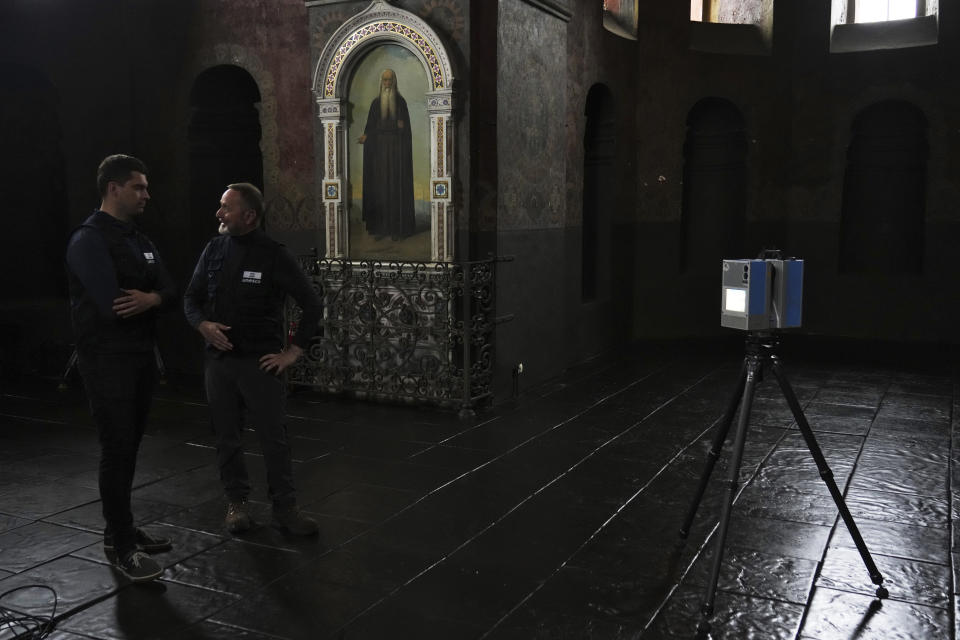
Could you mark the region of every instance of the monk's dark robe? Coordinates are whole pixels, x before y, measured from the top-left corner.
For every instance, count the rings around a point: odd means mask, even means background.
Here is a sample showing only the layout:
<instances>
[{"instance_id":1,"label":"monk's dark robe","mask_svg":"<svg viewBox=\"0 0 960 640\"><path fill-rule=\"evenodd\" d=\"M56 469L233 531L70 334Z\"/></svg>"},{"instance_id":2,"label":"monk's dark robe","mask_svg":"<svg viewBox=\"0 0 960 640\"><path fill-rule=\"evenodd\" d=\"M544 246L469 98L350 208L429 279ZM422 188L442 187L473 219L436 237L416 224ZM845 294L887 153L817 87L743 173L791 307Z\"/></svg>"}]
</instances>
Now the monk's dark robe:
<instances>
[{"instance_id":1,"label":"monk's dark robe","mask_svg":"<svg viewBox=\"0 0 960 640\"><path fill-rule=\"evenodd\" d=\"M387 236L397 239L412 235L415 225L415 215L413 190L412 142L409 115L405 100L398 93L396 97L396 113L394 118L381 118L380 98L373 99L370 107L364 132L366 139L363 145L362 215L368 235Z\"/></svg>"}]
</instances>

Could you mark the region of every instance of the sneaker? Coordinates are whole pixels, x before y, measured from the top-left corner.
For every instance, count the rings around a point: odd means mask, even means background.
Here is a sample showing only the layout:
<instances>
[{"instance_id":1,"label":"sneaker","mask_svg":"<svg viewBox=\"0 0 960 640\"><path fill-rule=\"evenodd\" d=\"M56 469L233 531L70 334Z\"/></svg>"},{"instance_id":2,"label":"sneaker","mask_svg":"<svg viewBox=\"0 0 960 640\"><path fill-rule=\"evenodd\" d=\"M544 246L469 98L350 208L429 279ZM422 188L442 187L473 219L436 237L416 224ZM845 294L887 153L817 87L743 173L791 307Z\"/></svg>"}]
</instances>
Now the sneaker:
<instances>
[{"instance_id":1,"label":"sneaker","mask_svg":"<svg viewBox=\"0 0 960 640\"><path fill-rule=\"evenodd\" d=\"M156 579L163 573L163 567L143 552L139 551L133 551L121 559L116 559L112 564L133 582L144 582Z\"/></svg>"},{"instance_id":2,"label":"sneaker","mask_svg":"<svg viewBox=\"0 0 960 640\"><path fill-rule=\"evenodd\" d=\"M249 530L252 526L252 520L250 516L246 500L242 499L238 501L230 501L228 505L225 521L226 528L232 533L237 533Z\"/></svg>"},{"instance_id":3,"label":"sneaker","mask_svg":"<svg viewBox=\"0 0 960 640\"><path fill-rule=\"evenodd\" d=\"M318 524L314 519L304 516L295 505L280 507L274 507L273 514L275 522L282 528L294 535L303 536L316 535L319 530Z\"/></svg>"},{"instance_id":4,"label":"sneaker","mask_svg":"<svg viewBox=\"0 0 960 640\"><path fill-rule=\"evenodd\" d=\"M151 535L143 529L137 528L135 532L136 549L148 553L157 553L172 550L172 543L169 538ZM115 552L112 533L105 532L104 537L104 551L108 554Z\"/></svg>"}]
</instances>

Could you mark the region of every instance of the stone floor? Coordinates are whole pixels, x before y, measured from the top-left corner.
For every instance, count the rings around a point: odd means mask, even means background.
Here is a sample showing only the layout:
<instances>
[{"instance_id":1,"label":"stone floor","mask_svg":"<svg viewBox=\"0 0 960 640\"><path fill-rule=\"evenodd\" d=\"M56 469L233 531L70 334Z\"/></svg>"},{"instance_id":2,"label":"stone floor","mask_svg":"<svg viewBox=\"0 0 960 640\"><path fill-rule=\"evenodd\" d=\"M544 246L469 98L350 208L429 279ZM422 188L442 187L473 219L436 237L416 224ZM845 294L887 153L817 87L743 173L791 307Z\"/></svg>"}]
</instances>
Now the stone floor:
<instances>
[{"instance_id":1,"label":"stone floor","mask_svg":"<svg viewBox=\"0 0 960 640\"><path fill-rule=\"evenodd\" d=\"M170 382L159 388L141 453L134 494L134 514L147 529L174 538L175 550L155 556L167 567L161 581L133 586L106 564L101 548L96 439L81 390L57 391L55 382L37 380L5 385L0 402L0 604L8 615L55 616L55 640L91 638L264 639L366 638L467 639L693 638L706 588L732 443L728 440L686 543L676 535L701 477L713 431L733 395L743 352L679 353L670 349L639 347L574 368L563 377L466 422L438 409L367 404L306 393L293 395L288 408L301 504L322 526L318 539L292 539L271 526L255 438L249 438L260 526L245 536L230 536L221 525L224 509L202 394L196 385ZM733 507L712 628L712 638L837 640L957 638L955 497L958 379L949 362L927 367L788 360L785 369L891 595L881 602L773 377L762 380L752 407L738 497ZM0 629L0 640L15 637L37 623Z\"/></svg>"}]
</instances>

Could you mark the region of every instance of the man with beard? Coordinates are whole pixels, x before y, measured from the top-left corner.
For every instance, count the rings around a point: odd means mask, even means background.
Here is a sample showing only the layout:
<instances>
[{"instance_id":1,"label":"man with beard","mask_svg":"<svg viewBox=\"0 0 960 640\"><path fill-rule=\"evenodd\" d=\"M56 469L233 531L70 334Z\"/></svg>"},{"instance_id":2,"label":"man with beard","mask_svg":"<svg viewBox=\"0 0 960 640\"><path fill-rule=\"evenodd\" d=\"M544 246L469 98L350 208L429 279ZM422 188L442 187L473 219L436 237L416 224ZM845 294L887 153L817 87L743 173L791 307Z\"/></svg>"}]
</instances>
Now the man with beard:
<instances>
[{"instance_id":1,"label":"man with beard","mask_svg":"<svg viewBox=\"0 0 960 640\"><path fill-rule=\"evenodd\" d=\"M71 318L76 336L79 369L98 430L100 445L99 486L105 523L104 550L113 565L134 582L153 580L162 574L162 566L145 554L172 548L169 539L157 538L134 526L131 508L131 494L138 450L143 434L157 373L154 355L157 311L171 308L177 299L177 291L152 242L134 226L149 199L145 164L133 156L113 155L105 158L98 169L97 180L102 205L70 236L66 257L71 305Z\"/></svg>"},{"instance_id":2,"label":"man with beard","mask_svg":"<svg viewBox=\"0 0 960 640\"><path fill-rule=\"evenodd\" d=\"M389 235L394 241L413 235L415 223L413 184L412 141L408 108L404 98L399 94L396 76L393 70L387 69L381 73L379 96L373 100L370 106L364 132L357 142L363 145L363 193L362 216L368 233L378 239Z\"/></svg>"},{"instance_id":3,"label":"man with beard","mask_svg":"<svg viewBox=\"0 0 960 640\"><path fill-rule=\"evenodd\" d=\"M264 203L261 191L250 183L229 184L221 199L216 216L220 222L220 233L206 245L184 295L184 310L188 321L206 341L205 384L214 429L220 478L228 501L225 525L232 534L247 531L254 525L248 500L251 489L242 440L244 423L255 426L267 474L268 494L273 506L273 519L279 527L295 535L315 535L318 531L317 521L301 514L296 502L290 446L286 427L284 370L299 359L317 329L321 313L321 301L295 259L283 245L269 238L263 230ZM284 346L283 305L289 294L304 312L291 342Z\"/></svg>"}]
</instances>

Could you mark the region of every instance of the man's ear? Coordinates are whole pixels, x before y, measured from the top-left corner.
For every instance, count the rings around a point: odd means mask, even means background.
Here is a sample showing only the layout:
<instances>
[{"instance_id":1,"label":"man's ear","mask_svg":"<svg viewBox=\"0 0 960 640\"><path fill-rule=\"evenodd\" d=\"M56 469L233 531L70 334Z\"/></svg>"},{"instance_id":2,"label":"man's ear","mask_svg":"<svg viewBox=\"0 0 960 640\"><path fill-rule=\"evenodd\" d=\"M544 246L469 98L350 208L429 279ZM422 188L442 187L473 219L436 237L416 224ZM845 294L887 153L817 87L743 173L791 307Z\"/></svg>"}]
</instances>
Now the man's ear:
<instances>
[{"instance_id":1,"label":"man's ear","mask_svg":"<svg viewBox=\"0 0 960 640\"><path fill-rule=\"evenodd\" d=\"M249 209L245 212L244 216L246 224L251 225L256 225L258 217L256 211Z\"/></svg>"}]
</instances>

